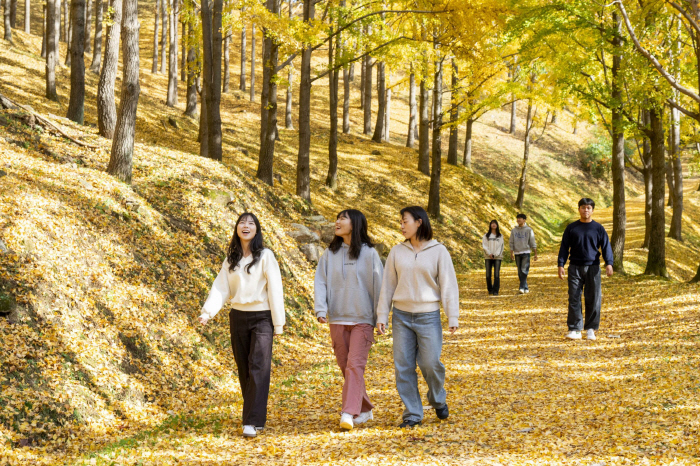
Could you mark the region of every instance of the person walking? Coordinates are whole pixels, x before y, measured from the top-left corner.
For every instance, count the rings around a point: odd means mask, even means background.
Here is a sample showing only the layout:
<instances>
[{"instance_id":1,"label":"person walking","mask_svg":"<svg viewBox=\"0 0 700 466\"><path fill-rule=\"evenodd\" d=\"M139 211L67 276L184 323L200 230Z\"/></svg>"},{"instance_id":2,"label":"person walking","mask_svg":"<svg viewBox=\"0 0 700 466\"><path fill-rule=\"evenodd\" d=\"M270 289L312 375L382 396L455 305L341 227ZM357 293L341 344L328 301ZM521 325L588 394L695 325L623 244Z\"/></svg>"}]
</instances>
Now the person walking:
<instances>
[{"instance_id":1,"label":"person walking","mask_svg":"<svg viewBox=\"0 0 700 466\"><path fill-rule=\"evenodd\" d=\"M261 227L256 215L244 212L237 220L234 233L221 269L214 282L198 321L203 325L215 317L222 307L230 300L233 308L229 314L231 343L236 364L243 398L242 433L244 437L254 437L265 427L270 380L273 335L283 334L285 319L283 288L279 266L272 251L264 247Z\"/></svg>"},{"instance_id":2,"label":"person walking","mask_svg":"<svg viewBox=\"0 0 700 466\"><path fill-rule=\"evenodd\" d=\"M375 340L373 335L376 322L376 312L382 282L383 264L368 234L367 218L359 210L349 209L338 213L335 224L335 236L319 261L315 276L315 315L320 323L329 323L331 337L336 360L344 378L340 427L348 430L373 418L373 406L367 393L364 375L370 349Z\"/></svg>"},{"instance_id":3,"label":"person walking","mask_svg":"<svg viewBox=\"0 0 700 466\"><path fill-rule=\"evenodd\" d=\"M417 364L428 386L427 398L439 419L446 419L449 415L445 387L445 367L440 360L443 336L440 312L440 302L448 319L449 332L454 334L459 324L459 289L451 257L446 247L432 238L433 234L428 215L422 207L414 206L401 209L401 231L406 240L391 249L386 262L377 314L377 330L379 334L386 334L388 317L393 305L393 352L397 390L405 407L401 429L421 424L423 419L423 406L419 390L416 369Z\"/></svg>"},{"instance_id":4,"label":"person walking","mask_svg":"<svg viewBox=\"0 0 700 466\"><path fill-rule=\"evenodd\" d=\"M485 255L485 262L487 290L489 295L498 296L500 285L500 269L503 257L504 245L504 240L499 227L497 220L491 220L489 229L483 238L482 245ZM492 271L493 273L493 284L492 281Z\"/></svg>"},{"instance_id":5,"label":"person walking","mask_svg":"<svg viewBox=\"0 0 700 466\"><path fill-rule=\"evenodd\" d=\"M600 258L602 254L605 263L606 275L610 278L613 274L613 254L608 235L603 226L592 219L595 203L591 198L582 198L578 204L580 219L568 225L563 234L558 257L558 277L563 280L566 275L564 267L569 260L568 275L568 312L567 323L568 329L567 338L577 340L582 338L581 329L586 330L588 340L596 340L595 332L599 329L602 300ZM581 297L582 293L585 300L585 322L583 319Z\"/></svg>"},{"instance_id":6,"label":"person walking","mask_svg":"<svg viewBox=\"0 0 700 466\"><path fill-rule=\"evenodd\" d=\"M519 283L519 294L529 293L529 287L527 281L530 265L531 254L533 254L533 260L537 262L537 249L534 232L526 223L527 217L524 213L520 213L516 216L517 226L512 229L509 241L509 245L511 252L511 260L515 260L518 273Z\"/></svg>"}]
</instances>

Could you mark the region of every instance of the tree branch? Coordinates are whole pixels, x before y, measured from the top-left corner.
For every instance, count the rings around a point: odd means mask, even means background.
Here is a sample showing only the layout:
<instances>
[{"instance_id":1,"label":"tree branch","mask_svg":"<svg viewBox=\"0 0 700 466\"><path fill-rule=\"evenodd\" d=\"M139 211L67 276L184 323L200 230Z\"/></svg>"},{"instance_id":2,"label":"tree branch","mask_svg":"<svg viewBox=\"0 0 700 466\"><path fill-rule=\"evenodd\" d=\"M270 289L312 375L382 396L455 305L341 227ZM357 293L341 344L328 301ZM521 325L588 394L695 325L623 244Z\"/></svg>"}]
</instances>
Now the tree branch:
<instances>
[{"instance_id":1,"label":"tree branch","mask_svg":"<svg viewBox=\"0 0 700 466\"><path fill-rule=\"evenodd\" d=\"M665 69L657 59L641 45L631 25L630 20L622 2L622 0L617 0L613 3L616 3L622 15L627 30L632 40L640 54L644 56L668 82L673 88L697 102L700 103L700 96L691 90L683 86L669 73Z\"/></svg>"},{"instance_id":2,"label":"tree branch","mask_svg":"<svg viewBox=\"0 0 700 466\"><path fill-rule=\"evenodd\" d=\"M353 58L325 71L319 75L311 79L310 81L313 82L326 76L330 73L337 70L341 69L348 64L359 60L375 52L380 49L389 45L395 42L404 39L408 38L404 36L400 36L390 40L363 54Z\"/></svg>"}]
</instances>

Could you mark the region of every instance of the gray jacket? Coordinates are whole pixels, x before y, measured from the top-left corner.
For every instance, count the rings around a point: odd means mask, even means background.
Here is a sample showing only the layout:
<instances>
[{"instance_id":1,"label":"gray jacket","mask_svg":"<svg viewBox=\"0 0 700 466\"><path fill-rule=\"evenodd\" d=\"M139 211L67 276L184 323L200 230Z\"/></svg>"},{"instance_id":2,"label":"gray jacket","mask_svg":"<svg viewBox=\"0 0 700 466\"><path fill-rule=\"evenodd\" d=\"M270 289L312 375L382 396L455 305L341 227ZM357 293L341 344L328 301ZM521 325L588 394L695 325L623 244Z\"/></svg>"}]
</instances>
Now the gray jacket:
<instances>
[{"instance_id":1,"label":"gray jacket","mask_svg":"<svg viewBox=\"0 0 700 466\"><path fill-rule=\"evenodd\" d=\"M533 230L527 225L522 226L524 227L517 226L512 229L509 241L510 250L515 254L530 253L532 249L536 249L537 247Z\"/></svg>"},{"instance_id":2,"label":"gray jacket","mask_svg":"<svg viewBox=\"0 0 700 466\"><path fill-rule=\"evenodd\" d=\"M357 259L350 259L348 246L344 244L335 254L328 248L319 260L315 276L315 314L317 318L326 317L330 323L341 322L365 323L376 326L376 313L382 282L383 266L378 253L375 249L364 244Z\"/></svg>"}]
</instances>

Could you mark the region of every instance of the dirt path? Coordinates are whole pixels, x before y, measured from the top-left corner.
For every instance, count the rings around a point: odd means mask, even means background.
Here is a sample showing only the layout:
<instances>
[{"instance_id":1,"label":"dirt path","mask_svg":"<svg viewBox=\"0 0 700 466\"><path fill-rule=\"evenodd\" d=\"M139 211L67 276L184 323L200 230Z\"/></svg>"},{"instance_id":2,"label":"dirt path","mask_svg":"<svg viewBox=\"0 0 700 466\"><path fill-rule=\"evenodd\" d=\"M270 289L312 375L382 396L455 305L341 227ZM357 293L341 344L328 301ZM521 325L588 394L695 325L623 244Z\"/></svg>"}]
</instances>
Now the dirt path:
<instances>
[{"instance_id":1,"label":"dirt path","mask_svg":"<svg viewBox=\"0 0 700 466\"><path fill-rule=\"evenodd\" d=\"M207 411L173 419L159 429L81 457L86 464L258 464L341 464L355 462L362 464L672 464L697 464L700 458L697 440L699 433L700 330L697 287L647 278L618 276L603 280L604 303L598 341L568 341L563 338L566 328L566 284L556 279L555 254L546 252L532 265L529 295L517 295L517 275L511 263L502 269L502 291L499 297L487 297L482 270L460 276L462 304L460 328L455 336L445 336L443 361L447 368L446 385L451 414L447 421L438 421L432 410L427 410L424 425L412 430L398 430L402 409L394 384L390 336L381 338L371 352L367 374L370 396L376 405L375 420L346 434L338 426L342 382L329 345L324 353L312 353L291 377L273 376L268 427L256 440L240 438L240 403L233 406L213 406ZM601 210L598 217L604 219L608 212Z\"/></svg>"}]
</instances>

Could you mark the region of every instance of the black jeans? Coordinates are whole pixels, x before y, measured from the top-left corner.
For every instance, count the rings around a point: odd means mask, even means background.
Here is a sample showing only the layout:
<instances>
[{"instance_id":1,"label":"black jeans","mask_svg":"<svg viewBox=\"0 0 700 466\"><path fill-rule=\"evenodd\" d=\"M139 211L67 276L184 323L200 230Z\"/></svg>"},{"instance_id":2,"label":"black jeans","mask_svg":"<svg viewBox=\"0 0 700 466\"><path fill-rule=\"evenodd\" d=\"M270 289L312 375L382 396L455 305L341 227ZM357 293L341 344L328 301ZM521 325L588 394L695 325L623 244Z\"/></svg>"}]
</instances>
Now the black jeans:
<instances>
[{"instance_id":1,"label":"black jeans","mask_svg":"<svg viewBox=\"0 0 700 466\"><path fill-rule=\"evenodd\" d=\"M498 259L485 259L486 274L486 278L487 288L489 294L498 293L500 289L500 269L502 260ZM493 270L493 285L492 282L492 268Z\"/></svg>"},{"instance_id":2,"label":"black jeans","mask_svg":"<svg viewBox=\"0 0 700 466\"><path fill-rule=\"evenodd\" d=\"M233 309L229 314L232 349L237 366L243 400L242 424L258 427L265 427L270 382L271 362L273 335L273 325L270 311L241 311Z\"/></svg>"},{"instance_id":3,"label":"black jeans","mask_svg":"<svg viewBox=\"0 0 700 466\"><path fill-rule=\"evenodd\" d=\"M530 253L526 253L522 254L515 254L515 260L517 268L519 281L519 289L528 290L527 277L529 272L530 264Z\"/></svg>"},{"instance_id":4,"label":"black jeans","mask_svg":"<svg viewBox=\"0 0 700 466\"><path fill-rule=\"evenodd\" d=\"M591 329L598 330L599 326L602 300L601 283L601 271L599 263L587 266L582 266L570 265L568 269L568 290L569 300L567 324L569 330L575 330L579 331L583 328L585 330ZM585 322L583 322L581 297L582 293L585 300Z\"/></svg>"}]
</instances>

